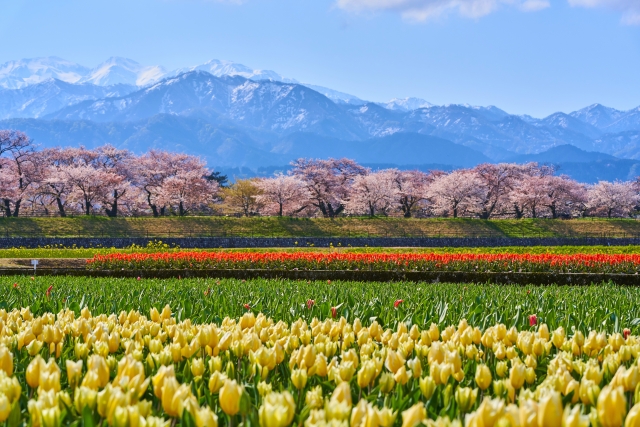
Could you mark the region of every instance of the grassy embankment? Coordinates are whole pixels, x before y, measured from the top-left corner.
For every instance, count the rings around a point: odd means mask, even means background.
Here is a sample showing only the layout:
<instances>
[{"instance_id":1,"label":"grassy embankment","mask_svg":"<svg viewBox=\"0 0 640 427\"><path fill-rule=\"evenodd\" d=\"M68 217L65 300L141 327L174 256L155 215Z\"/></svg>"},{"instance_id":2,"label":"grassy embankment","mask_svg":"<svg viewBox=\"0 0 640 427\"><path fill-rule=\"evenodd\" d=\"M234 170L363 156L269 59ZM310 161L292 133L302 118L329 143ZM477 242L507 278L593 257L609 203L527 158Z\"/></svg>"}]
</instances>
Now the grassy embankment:
<instances>
[{"instance_id":1,"label":"grassy embankment","mask_svg":"<svg viewBox=\"0 0 640 427\"><path fill-rule=\"evenodd\" d=\"M407 236L426 237L548 237L561 236L574 237L627 237L640 235L640 221L628 219L598 219L560 220L538 219L509 220L447 219L440 218L418 219L390 218L350 218L324 219L261 217L249 218L213 217L130 218L76 217L72 218L0 218L0 237L32 237L36 236L53 237L146 237L150 238L228 236L247 237L401 237Z\"/></svg>"}]
</instances>

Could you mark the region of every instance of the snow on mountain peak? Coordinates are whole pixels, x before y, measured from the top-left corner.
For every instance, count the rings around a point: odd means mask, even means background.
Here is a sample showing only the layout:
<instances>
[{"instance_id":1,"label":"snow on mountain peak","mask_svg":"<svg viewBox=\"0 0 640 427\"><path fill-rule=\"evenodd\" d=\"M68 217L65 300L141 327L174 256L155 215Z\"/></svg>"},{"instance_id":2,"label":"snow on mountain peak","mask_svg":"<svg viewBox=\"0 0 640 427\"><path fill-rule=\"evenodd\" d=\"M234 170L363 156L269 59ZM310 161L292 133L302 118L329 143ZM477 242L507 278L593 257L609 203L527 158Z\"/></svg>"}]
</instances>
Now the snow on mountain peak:
<instances>
[{"instance_id":1,"label":"snow on mountain peak","mask_svg":"<svg viewBox=\"0 0 640 427\"><path fill-rule=\"evenodd\" d=\"M25 87L29 85L43 82L50 79L56 79L71 83L77 83L88 72L88 68L57 57L41 57L7 62L0 66L0 87L8 89L17 89Z\"/></svg>"},{"instance_id":2,"label":"snow on mountain peak","mask_svg":"<svg viewBox=\"0 0 640 427\"><path fill-rule=\"evenodd\" d=\"M217 77L228 76L240 76L248 79L257 81L266 80L277 81L287 83L299 83L294 79L287 78L271 70L265 70L253 69L244 65L230 61L212 59L203 64L191 67L176 70L172 74L179 74L188 71L195 71L193 70L205 71Z\"/></svg>"},{"instance_id":3,"label":"snow on mountain peak","mask_svg":"<svg viewBox=\"0 0 640 427\"><path fill-rule=\"evenodd\" d=\"M137 62L130 59L117 57L112 57L107 60L90 71L86 76L81 79L80 83L89 83L101 86L106 86L118 84L126 84L140 86L145 86L161 79L166 75L166 70L159 66L143 66Z\"/></svg>"},{"instance_id":4,"label":"snow on mountain peak","mask_svg":"<svg viewBox=\"0 0 640 427\"><path fill-rule=\"evenodd\" d=\"M406 98L394 98L388 102L378 104L386 108L391 110L406 111L410 111L415 110L421 108L428 108L434 105L423 99L411 97Z\"/></svg>"}]
</instances>

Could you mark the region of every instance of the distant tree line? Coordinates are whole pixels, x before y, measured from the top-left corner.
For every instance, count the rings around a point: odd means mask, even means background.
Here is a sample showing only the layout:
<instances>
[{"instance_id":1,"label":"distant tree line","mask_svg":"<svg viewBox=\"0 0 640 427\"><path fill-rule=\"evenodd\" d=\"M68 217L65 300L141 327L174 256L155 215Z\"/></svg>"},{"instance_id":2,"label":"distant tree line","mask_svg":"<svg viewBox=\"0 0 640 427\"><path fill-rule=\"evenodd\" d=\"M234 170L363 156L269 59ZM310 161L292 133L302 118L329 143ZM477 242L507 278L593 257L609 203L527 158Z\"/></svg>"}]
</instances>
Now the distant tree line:
<instances>
[{"instance_id":1,"label":"distant tree line","mask_svg":"<svg viewBox=\"0 0 640 427\"><path fill-rule=\"evenodd\" d=\"M373 171L347 159L310 160L298 159L289 174L238 182L225 191L231 193L242 187L244 193L250 196L240 212L245 215L323 216L333 218L339 215L351 215L419 217L518 218L571 218L591 216L608 217L630 217L638 211L640 200L640 181L628 182L612 182L602 181L592 185L580 183L564 175L555 175L553 167L535 163L521 164L482 164L473 168L456 170L452 172L432 171L428 173L393 169Z\"/></svg>"},{"instance_id":2,"label":"distant tree line","mask_svg":"<svg viewBox=\"0 0 640 427\"><path fill-rule=\"evenodd\" d=\"M224 184L224 178L211 172L198 157L153 150L138 157L127 150L120 150L108 145L92 150L84 148L56 148L37 150L25 134L17 131L0 130L0 199L5 216L16 216L36 212L66 216L70 214L103 214L109 217L147 215L159 216L172 214L185 215L191 212L206 211L216 200L220 184Z\"/></svg>"},{"instance_id":3,"label":"distant tree line","mask_svg":"<svg viewBox=\"0 0 640 427\"><path fill-rule=\"evenodd\" d=\"M347 215L418 217L526 218L570 218L590 216L613 217L630 217L638 211L640 200L640 182L599 182L593 185L579 183L563 175L558 176L552 167L535 163L523 164L484 164L451 172L434 171L428 172L389 169L374 171L348 159L298 159L287 174L277 174L273 177L238 180L229 185L227 177L212 170L198 157L156 150L139 155L107 145L92 150L84 148L54 148L38 150L23 132L0 129L0 208L5 216L42 214L64 216L75 214L116 216L156 216L200 214L214 214L316 217L332 218Z\"/></svg>"}]
</instances>

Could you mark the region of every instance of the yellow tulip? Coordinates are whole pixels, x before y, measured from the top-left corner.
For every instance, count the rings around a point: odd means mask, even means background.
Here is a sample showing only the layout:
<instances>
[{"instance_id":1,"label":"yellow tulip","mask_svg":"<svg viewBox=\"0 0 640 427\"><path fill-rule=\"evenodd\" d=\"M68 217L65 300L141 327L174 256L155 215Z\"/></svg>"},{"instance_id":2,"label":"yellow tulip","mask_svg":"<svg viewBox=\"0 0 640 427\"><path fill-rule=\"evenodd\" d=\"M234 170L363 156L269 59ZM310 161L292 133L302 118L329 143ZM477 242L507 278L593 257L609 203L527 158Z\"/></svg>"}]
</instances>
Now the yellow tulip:
<instances>
[{"instance_id":1,"label":"yellow tulip","mask_svg":"<svg viewBox=\"0 0 640 427\"><path fill-rule=\"evenodd\" d=\"M52 390L56 392L60 391L61 387L60 380L60 372L56 370L48 371L41 371L40 376L38 390L39 393L43 391Z\"/></svg>"},{"instance_id":2,"label":"yellow tulip","mask_svg":"<svg viewBox=\"0 0 640 427\"><path fill-rule=\"evenodd\" d=\"M346 403L350 408L352 404L351 391L348 383L342 382L335 388L330 399L332 401L340 403Z\"/></svg>"},{"instance_id":3,"label":"yellow tulip","mask_svg":"<svg viewBox=\"0 0 640 427\"><path fill-rule=\"evenodd\" d=\"M39 386L40 378L40 372L41 368L45 363L43 359L38 355L31 361L27 367L25 377L26 375L26 381L28 385L32 388L36 388Z\"/></svg>"},{"instance_id":4,"label":"yellow tulip","mask_svg":"<svg viewBox=\"0 0 640 427\"><path fill-rule=\"evenodd\" d=\"M481 403L475 413L475 417L477 418L476 425L481 426L494 426L498 420L503 415L505 408L504 401L498 398L493 399L485 398Z\"/></svg>"},{"instance_id":5,"label":"yellow tulip","mask_svg":"<svg viewBox=\"0 0 640 427\"><path fill-rule=\"evenodd\" d=\"M306 369L294 369L291 374L291 380L293 385L299 390L305 387L308 378Z\"/></svg>"},{"instance_id":6,"label":"yellow tulip","mask_svg":"<svg viewBox=\"0 0 640 427\"><path fill-rule=\"evenodd\" d=\"M82 376L82 370L83 362L84 361L80 360L76 362L68 359L66 362L66 367L68 383L71 388L76 388L79 383Z\"/></svg>"},{"instance_id":7,"label":"yellow tulip","mask_svg":"<svg viewBox=\"0 0 640 427\"><path fill-rule=\"evenodd\" d=\"M205 369L203 360L200 358L195 358L191 360L191 372L194 377L201 377L204 373Z\"/></svg>"},{"instance_id":8,"label":"yellow tulip","mask_svg":"<svg viewBox=\"0 0 640 427\"><path fill-rule=\"evenodd\" d=\"M338 372L340 377L342 381L346 381L349 382L353 376L355 372L355 368L352 362L347 362L343 361L339 366L338 368Z\"/></svg>"},{"instance_id":9,"label":"yellow tulip","mask_svg":"<svg viewBox=\"0 0 640 427\"><path fill-rule=\"evenodd\" d=\"M267 383L263 381L260 381L257 387L259 394L263 397L267 395L272 392L272 385Z\"/></svg>"},{"instance_id":10,"label":"yellow tulip","mask_svg":"<svg viewBox=\"0 0 640 427\"><path fill-rule=\"evenodd\" d=\"M596 407L597 411L598 419L602 427L621 427L626 413L626 399L624 395L624 391L622 387L612 387L609 385L603 388L599 394Z\"/></svg>"},{"instance_id":11,"label":"yellow tulip","mask_svg":"<svg viewBox=\"0 0 640 427\"><path fill-rule=\"evenodd\" d=\"M436 384L434 380L429 376L420 379L419 383L420 389L424 398L428 400L432 397L434 393L436 388Z\"/></svg>"},{"instance_id":12,"label":"yellow tulip","mask_svg":"<svg viewBox=\"0 0 640 427\"><path fill-rule=\"evenodd\" d=\"M363 399L361 399L359 403L353 409L350 420L350 427L379 427L378 413L373 407L370 403Z\"/></svg>"},{"instance_id":13,"label":"yellow tulip","mask_svg":"<svg viewBox=\"0 0 640 427\"><path fill-rule=\"evenodd\" d=\"M127 427L129 423L129 412L127 407L117 407L114 409L113 420L113 427Z\"/></svg>"},{"instance_id":14,"label":"yellow tulip","mask_svg":"<svg viewBox=\"0 0 640 427\"><path fill-rule=\"evenodd\" d=\"M640 373L637 366L633 366L626 370L622 376L622 384L624 387L625 391L635 391L636 387L640 381Z\"/></svg>"},{"instance_id":15,"label":"yellow tulip","mask_svg":"<svg viewBox=\"0 0 640 427\"><path fill-rule=\"evenodd\" d=\"M561 349L565 342L566 335L563 327L561 326L554 331L551 339L553 343L553 344L557 349Z\"/></svg>"},{"instance_id":16,"label":"yellow tulip","mask_svg":"<svg viewBox=\"0 0 640 427\"><path fill-rule=\"evenodd\" d=\"M538 415L538 427L561 427L562 423L563 407L560 393L554 391L550 391L541 398L540 397Z\"/></svg>"},{"instance_id":17,"label":"yellow tulip","mask_svg":"<svg viewBox=\"0 0 640 427\"><path fill-rule=\"evenodd\" d=\"M8 419L9 416L11 412L11 404L8 399L5 395L0 393L0 422L3 422Z\"/></svg>"},{"instance_id":18,"label":"yellow tulip","mask_svg":"<svg viewBox=\"0 0 640 427\"><path fill-rule=\"evenodd\" d=\"M210 372L221 371L222 369L222 360L219 356L215 356L215 357L210 358L208 362Z\"/></svg>"},{"instance_id":19,"label":"yellow tulip","mask_svg":"<svg viewBox=\"0 0 640 427\"><path fill-rule=\"evenodd\" d=\"M41 410L42 416L42 427L58 427L60 424L60 408L57 406L49 408Z\"/></svg>"},{"instance_id":20,"label":"yellow tulip","mask_svg":"<svg viewBox=\"0 0 640 427\"><path fill-rule=\"evenodd\" d=\"M199 409L195 412L195 419L196 427L218 427L218 418L214 412L208 407L204 407Z\"/></svg>"},{"instance_id":21,"label":"yellow tulip","mask_svg":"<svg viewBox=\"0 0 640 427\"><path fill-rule=\"evenodd\" d=\"M394 378L395 382L399 384L404 385L409 381L410 377L407 371L405 366L402 366L395 374L393 378Z\"/></svg>"},{"instance_id":22,"label":"yellow tulip","mask_svg":"<svg viewBox=\"0 0 640 427\"><path fill-rule=\"evenodd\" d=\"M289 392L285 391L281 393L271 393L266 396L265 397L261 406L258 411L259 419L261 427L287 427L292 423L296 407L295 402L292 396Z\"/></svg>"},{"instance_id":23,"label":"yellow tulip","mask_svg":"<svg viewBox=\"0 0 640 427\"><path fill-rule=\"evenodd\" d=\"M89 357L87 365L88 371L92 371L96 373L98 379L98 383L100 388L105 387L109 380L110 375L109 368L104 357L94 354Z\"/></svg>"},{"instance_id":24,"label":"yellow tulip","mask_svg":"<svg viewBox=\"0 0 640 427\"><path fill-rule=\"evenodd\" d=\"M407 366L411 369L412 375L415 378L420 378L422 373L422 365L420 360L417 356L413 359L408 361Z\"/></svg>"},{"instance_id":25,"label":"yellow tulip","mask_svg":"<svg viewBox=\"0 0 640 427\"><path fill-rule=\"evenodd\" d=\"M395 385L395 381L392 374L388 373L389 372L385 372L380 375L379 383L380 391L385 394L391 392Z\"/></svg>"},{"instance_id":26,"label":"yellow tulip","mask_svg":"<svg viewBox=\"0 0 640 427\"><path fill-rule=\"evenodd\" d=\"M473 389L469 387L458 387L455 392L455 399L461 412L466 414L474 406L477 398L477 389Z\"/></svg>"},{"instance_id":27,"label":"yellow tulip","mask_svg":"<svg viewBox=\"0 0 640 427\"><path fill-rule=\"evenodd\" d=\"M536 379L536 375L535 370L534 368L528 367L525 372L525 379L526 383L530 385L534 383Z\"/></svg>"},{"instance_id":28,"label":"yellow tulip","mask_svg":"<svg viewBox=\"0 0 640 427\"><path fill-rule=\"evenodd\" d=\"M524 385L525 379L526 366L521 363L517 363L511 367L509 379L512 386L517 390L519 389Z\"/></svg>"},{"instance_id":29,"label":"yellow tulip","mask_svg":"<svg viewBox=\"0 0 640 427\"><path fill-rule=\"evenodd\" d=\"M484 391L488 389L491 384L492 380L491 371L486 365L482 364L477 366L475 377L475 381L477 385L480 389Z\"/></svg>"},{"instance_id":30,"label":"yellow tulip","mask_svg":"<svg viewBox=\"0 0 640 427\"><path fill-rule=\"evenodd\" d=\"M322 390L322 386L317 386L306 392L305 401L306 405L310 408L315 409L321 408L324 402L323 397Z\"/></svg>"},{"instance_id":31,"label":"yellow tulip","mask_svg":"<svg viewBox=\"0 0 640 427\"><path fill-rule=\"evenodd\" d=\"M219 399L220 405L223 411L228 415L235 415L239 412L240 406L240 400L243 393L243 387L234 380L227 380L223 386L220 390L219 395Z\"/></svg>"},{"instance_id":32,"label":"yellow tulip","mask_svg":"<svg viewBox=\"0 0 640 427\"><path fill-rule=\"evenodd\" d=\"M624 425L626 427L640 427L640 403L633 405L626 418Z\"/></svg>"},{"instance_id":33,"label":"yellow tulip","mask_svg":"<svg viewBox=\"0 0 640 427\"><path fill-rule=\"evenodd\" d=\"M380 427L391 427L394 423L397 416L397 412L393 412L390 408L386 407L381 408L383 409L377 409L378 420Z\"/></svg>"},{"instance_id":34,"label":"yellow tulip","mask_svg":"<svg viewBox=\"0 0 640 427\"><path fill-rule=\"evenodd\" d=\"M518 410L519 419L521 427L538 427L538 405L536 401L530 400L525 400L520 403ZM514 406L515 405L508 405L507 408Z\"/></svg>"},{"instance_id":35,"label":"yellow tulip","mask_svg":"<svg viewBox=\"0 0 640 427\"><path fill-rule=\"evenodd\" d=\"M583 376L582 382L581 380L579 391L578 391L580 399L584 405L588 405L595 406L600 392L600 388L594 381L587 379Z\"/></svg>"},{"instance_id":36,"label":"yellow tulip","mask_svg":"<svg viewBox=\"0 0 640 427\"><path fill-rule=\"evenodd\" d=\"M210 378L208 385L209 391L213 394L217 393L223 386L227 380L227 375L218 371L214 371Z\"/></svg>"},{"instance_id":37,"label":"yellow tulip","mask_svg":"<svg viewBox=\"0 0 640 427\"><path fill-rule=\"evenodd\" d=\"M426 417L426 411L423 403L417 403L408 409L402 412L402 427L414 427L422 422Z\"/></svg>"},{"instance_id":38,"label":"yellow tulip","mask_svg":"<svg viewBox=\"0 0 640 427\"><path fill-rule=\"evenodd\" d=\"M162 396L161 401L164 412L168 415L172 417L176 417L179 415L177 406L174 403L174 398L179 387L179 384L175 378L176 377L169 377L164 380L162 388Z\"/></svg>"},{"instance_id":39,"label":"yellow tulip","mask_svg":"<svg viewBox=\"0 0 640 427\"><path fill-rule=\"evenodd\" d=\"M507 375L508 369L507 363L503 361L501 361L496 364L496 373L498 377L503 378Z\"/></svg>"},{"instance_id":40,"label":"yellow tulip","mask_svg":"<svg viewBox=\"0 0 640 427\"><path fill-rule=\"evenodd\" d=\"M394 374L403 366L405 365L405 359L398 353L390 349L387 352L387 356L385 362L385 366L388 370Z\"/></svg>"},{"instance_id":41,"label":"yellow tulip","mask_svg":"<svg viewBox=\"0 0 640 427\"><path fill-rule=\"evenodd\" d=\"M86 406L93 410L95 408L97 401L97 392L89 388L80 386L76 388L74 392L74 400L73 404L78 413L82 413L83 408Z\"/></svg>"},{"instance_id":42,"label":"yellow tulip","mask_svg":"<svg viewBox=\"0 0 640 427\"><path fill-rule=\"evenodd\" d=\"M0 343L0 370L4 371L8 376L12 376L14 367L13 364L13 355L6 346Z\"/></svg>"},{"instance_id":43,"label":"yellow tulip","mask_svg":"<svg viewBox=\"0 0 640 427\"><path fill-rule=\"evenodd\" d=\"M193 396L189 385L185 384L180 385L174 377L168 377L164 382L161 401L164 412L171 417L181 417L184 409L186 408L197 407L197 402L193 403ZM192 410L188 411L193 414Z\"/></svg>"},{"instance_id":44,"label":"yellow tulip","mask_svg":"<svg viewBox=\"0 0 640 427\"><path fill-rule=\"evenodd\" d=\"M364 389L370 385L376 374L376 363L372 360L366 360L362 365L357 375L357 382L360 388Z\"/></svg>"},{"instance_id":45,"label":"yellow tulip","mask_svg":"<svg viewBox=\"0 0 640 427\"><path fill-rule=\"evenodd\" d=\"M581 409L580 405L575 406L572 408L568 405L564 410L562 423L562 427L589 427L590 423L589 419L587 415L581 415Z\"/></svg>"},{"instance_id":46,"label":"yellow tulip","mask_svg":"<svg viewBox=\"0 0 640 427\"><path fill-rule=\"evenodd\" d=\"M39 353L43 346L43 342L38 340L34 340L30 342L30 344L26 347L29 355L33 357Z\"/></svg>"}]
</instances>

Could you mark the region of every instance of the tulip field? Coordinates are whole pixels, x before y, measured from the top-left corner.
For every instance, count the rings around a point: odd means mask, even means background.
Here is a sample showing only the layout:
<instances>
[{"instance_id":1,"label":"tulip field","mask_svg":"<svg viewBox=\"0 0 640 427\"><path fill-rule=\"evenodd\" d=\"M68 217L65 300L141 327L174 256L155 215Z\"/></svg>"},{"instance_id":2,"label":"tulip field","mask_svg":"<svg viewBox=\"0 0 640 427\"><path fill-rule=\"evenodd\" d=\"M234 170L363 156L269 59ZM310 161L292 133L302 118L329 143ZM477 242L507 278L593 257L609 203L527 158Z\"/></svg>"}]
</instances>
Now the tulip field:
<instances>
[{"instance_id":1,"label":"tulip field","mask_svg":"<svg viewBox=\"0 0 640 427\"><path fill-rule=\"evenodd\" d=\"M312 270L345 270L412 271L523 272L574 273L578 272L638 274L640 270L640 254L539 254L517 253L486 254L470 253L351 253L329 252L273 252L269 253L247 252L222 252L184 251L186 252L132 253L119 253L103 255L96 255L87 261L89 268L110 270L133 269L239 269Z\"/></svg>"},{"instance_id":2,"label":"tulip field","mask_svg":"<svg viewBox=\"0 0 640 427\"><path fill-rule=\"evenodd\" d=\"M640 426L640 289L609 284L580 287L501 286L477 284L379 283L315 281L208 279L114 279L17 276L0 278L0 421L7 426L251 426L274 427L300 426L371 427L462 426Z\"/></svg>"}]
</instances>

